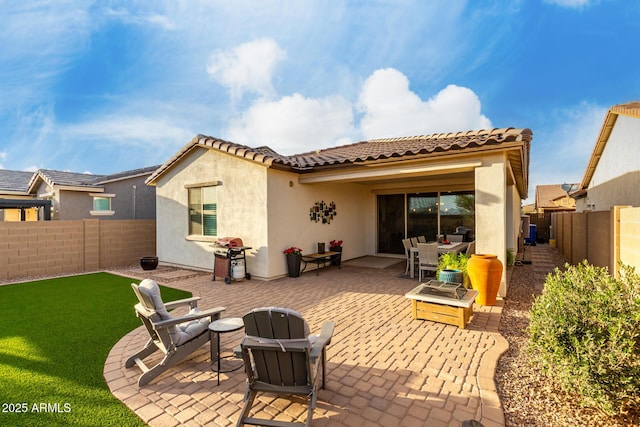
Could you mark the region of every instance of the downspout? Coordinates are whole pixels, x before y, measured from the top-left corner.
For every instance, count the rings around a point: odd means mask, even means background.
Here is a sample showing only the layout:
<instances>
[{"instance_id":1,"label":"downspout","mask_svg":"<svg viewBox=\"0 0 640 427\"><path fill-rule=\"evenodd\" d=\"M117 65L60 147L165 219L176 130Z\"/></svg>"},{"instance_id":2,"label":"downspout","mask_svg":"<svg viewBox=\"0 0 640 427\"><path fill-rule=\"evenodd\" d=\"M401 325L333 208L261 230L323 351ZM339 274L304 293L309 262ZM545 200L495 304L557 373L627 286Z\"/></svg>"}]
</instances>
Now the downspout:
<instances>
[{"instance_id":1,"label":"downspout","mask_svg":"<svg viewBox=\"0 0 640 427\"><path fill-rule=\"evenodd\" d=\"M132 185L132 219L136 220L136 185Z\"/></svg>"}]
</instances>

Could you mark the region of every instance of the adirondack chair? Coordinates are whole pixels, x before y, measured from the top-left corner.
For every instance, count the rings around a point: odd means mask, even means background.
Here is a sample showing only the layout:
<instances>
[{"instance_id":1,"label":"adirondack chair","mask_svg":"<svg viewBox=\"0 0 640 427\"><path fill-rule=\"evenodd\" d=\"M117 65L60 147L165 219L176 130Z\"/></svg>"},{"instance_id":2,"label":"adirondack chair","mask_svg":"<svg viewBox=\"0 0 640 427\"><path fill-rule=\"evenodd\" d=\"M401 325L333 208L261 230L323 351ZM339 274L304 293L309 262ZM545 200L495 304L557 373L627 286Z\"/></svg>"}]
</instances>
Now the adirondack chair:
<instances>
[{"instance_id":1,"label":"adirondack chair","mask_svg":"<svg viewBox=\"0 0 640 427\"><path fill-rule=\"evenodd\" d=\"M159 287L155 281L148 279L143 279L139 285L131 284L134 291L139 301L134 307L136 314L141 320L149 333L150 337L145 346L138 352L127 359L125 365L128 369L136 365L143 371L138 380L138 385L142 387L170 368L176 365L198 348L211 339L208 326L211 321L218 319L225 308L219 307L201 311L197 307L199 296L166 303L162 301ZM164 358L154 366L148 367L142 360L158 350L164 354ZM181 306L191 307L187 315L172 317L168 311Z\"/></svg>"},{"instance_id":2,"label":"adirondack chair","mask_svg":"<svg viewBox=\"0 0 640 427\"><path fill-rule=\"evenodd\" d=\"M318 381L321 375L321 387L324 388L325 380L326 346L330 343L335 325L331 322L324 322L319 335L309 335L309 326L298 312L284 308L267 307L253 310L243 317L246 333L236 354L243 358L247 379L244 406L236 426L251 425L284 426L309 426L316 406ZM305 423L254 418L249 416L255 398L258 392L262 392L280 395L301 395L310 397L309 406Z\"/></svg>"}]
</instances>

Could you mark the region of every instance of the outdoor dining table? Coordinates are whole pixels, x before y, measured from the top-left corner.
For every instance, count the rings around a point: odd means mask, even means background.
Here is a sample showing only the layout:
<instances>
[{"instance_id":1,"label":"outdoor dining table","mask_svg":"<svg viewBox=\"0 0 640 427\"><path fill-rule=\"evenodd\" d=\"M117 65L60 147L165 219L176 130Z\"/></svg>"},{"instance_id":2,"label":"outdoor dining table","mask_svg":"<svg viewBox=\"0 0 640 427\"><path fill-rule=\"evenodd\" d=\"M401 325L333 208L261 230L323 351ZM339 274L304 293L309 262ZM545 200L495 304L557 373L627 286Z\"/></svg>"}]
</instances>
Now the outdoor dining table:
<instances>
[{"instance_id":1,"label":"outdoor dining table","mask_svg":"<svg viewBox=\"0 0 640 427\"><path fill-rule=\"evenodd\" d=\"M452 252L456 253L460 253L468 247L469 243L467 242L455 242L451 243L438 243L438 251L440 255ZM409 257L410 267L409 274L411 278L415 278L415 257L417 257L418 251L418 247L410 247L409 250Z\"/></svg>"}]
</instances>

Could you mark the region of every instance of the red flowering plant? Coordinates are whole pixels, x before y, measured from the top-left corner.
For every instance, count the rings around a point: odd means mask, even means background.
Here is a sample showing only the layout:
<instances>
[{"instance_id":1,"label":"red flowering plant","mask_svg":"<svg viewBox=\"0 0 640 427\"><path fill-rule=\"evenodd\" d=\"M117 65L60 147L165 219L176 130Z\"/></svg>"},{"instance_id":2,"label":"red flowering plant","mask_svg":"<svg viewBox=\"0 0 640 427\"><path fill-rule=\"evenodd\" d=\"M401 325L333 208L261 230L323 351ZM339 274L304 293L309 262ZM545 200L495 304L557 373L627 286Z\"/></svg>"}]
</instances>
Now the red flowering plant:
<instances>
[{"instance_id":1,"label":"red flowering plant","mask_svg":"<svg viewBox=\"0 0 640 427\"><path fill-rule=\"evenodd\" d=\"M343 241L344 240L331 240L330 242L330 246L331 248L340 247L342 245Z\"/></svg>"},{"instance_id":2,"label":"red flowering plant","mask_svg":"<svg viewBox=\"0 0 640 427\"><path fill-rule=\"evenodd\" d=\"M283 251L284 254L289 255L301 255L302 253L302 249L293 246Z\"/></svg>"}]
</instances>

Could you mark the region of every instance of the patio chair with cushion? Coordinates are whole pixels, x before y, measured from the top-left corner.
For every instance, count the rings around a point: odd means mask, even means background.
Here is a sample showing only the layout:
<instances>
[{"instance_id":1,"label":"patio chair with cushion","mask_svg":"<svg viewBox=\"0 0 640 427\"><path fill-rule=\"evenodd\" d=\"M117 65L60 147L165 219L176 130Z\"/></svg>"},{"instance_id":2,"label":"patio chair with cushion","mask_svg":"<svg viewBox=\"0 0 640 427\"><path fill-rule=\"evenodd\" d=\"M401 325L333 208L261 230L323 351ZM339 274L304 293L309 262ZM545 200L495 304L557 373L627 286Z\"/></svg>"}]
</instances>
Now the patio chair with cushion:
<instances>
[{"instance_id":1,"label":"patio chair with cushion","mask_svg":"<svg viewBox=\"0 0 640 427\"><path fill-rule=\"evenodd\" d=\"M466 251L466 255L470 256L473 254L475 254L475 240L468 244Z\"/></svg>"},{"instance_id":2,"label":"patio chair with cushion","mask_svg":"<svg viewBox=\"0 0 640 427\"><path fill-rule=\"evenodd\" d=\"M422 281L423 271L430 271L434 273L437 271L439 259L438 247L438 243L436 242L434 243L418 244L418 255L419 263L418 261L419 273L419 281Z\"/></svg>"},{"instance_id":3,"label":"patio chair with cushion","mask_svg":"<svg viewBox=\"0 0 640 427\"><path fill-rule=\"evenodd\" d=\"M410 267L410 263L414 261L413 260L411 254L410 249L412 246L410 239L402 239L402 243L405 251L406 262L406 266L405 275L409 274Z\"/></svg>"},{"instance_id":4,"label":"patio chair with cushion","mask_svg":"<svg viewBox=\"0 0 640 427\"><path fill-rule=\"evenodd\" d=\"M138 380L138 385L142 387L168 369L176 365L205 343L209 341L210 337L208 326L211 321L218 319L225 308L219 307L201 311L197 308L198 296L166 303L162 301L159 287L155 281L148 279L143 279L139 285L131 284L139 302L134 308L150 336L144 347L138 352L127 359L124 365L128 368L137 365L143 372ZM148 367L142 360L159 350L164 354L164 358L154 366ZM169 311L181 306L189 306L190 310L187 314L180 316L172 316Z\"/></svg>"},{"instance_id":5,"label":"patio chair with cushion","mask_svg":"<svg viewBox=\"0 0 640 427\"><path fill-rule=\"evenodd\" d=\"M448 240L452 243L458 243L463 242L464 238L464 236L463 235L455 234L450 234L448 235L447 236L447 240Z\"/></svg>"},{"instance_id":6,"label":"patio chair with cushion","mask_svg":"<svg viewBox=\"0 0 640 427\"><path fill-rule=\"evenodd\" d=\"M318 381L321 374L321 387L324 388L325 380L326 346L330 343L335 325L331 322L323 322L320 335L309 335L309 326L298 312L286 308L266 307L253 310L243 317L246 334L236 352L238 356L243 358L247 378L244 407L237 423L238 427L246 424L255 425L282 426L304 425L300 423L250 417L251 408L258 392L280 395L295 395L308 396L310 400L305 425L309 427L316 406Z\"/></svg>"}]
</instances>

